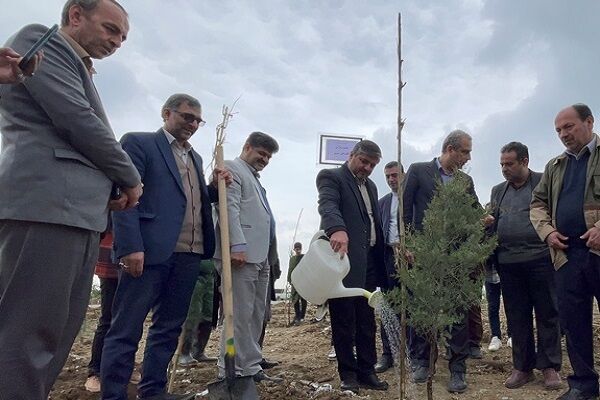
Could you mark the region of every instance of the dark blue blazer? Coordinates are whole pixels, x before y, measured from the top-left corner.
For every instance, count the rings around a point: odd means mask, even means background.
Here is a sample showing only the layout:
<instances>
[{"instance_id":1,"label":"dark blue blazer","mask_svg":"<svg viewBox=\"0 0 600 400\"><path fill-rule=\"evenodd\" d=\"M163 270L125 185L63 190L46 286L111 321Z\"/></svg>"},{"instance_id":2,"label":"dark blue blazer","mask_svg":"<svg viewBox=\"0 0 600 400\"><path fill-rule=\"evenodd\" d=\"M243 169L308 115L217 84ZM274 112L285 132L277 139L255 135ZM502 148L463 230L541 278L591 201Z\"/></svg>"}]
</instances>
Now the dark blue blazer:
<instances>
[{"instance_id":1,"label":"dark blue blazer","mask_svg":"<svg viewBox=\"0 0 600 400\"><path fill-rule=\"evenodd\" d=\"M145 252L144 265L150 265L162 263L172 255L181 230L186 207L186 198L177 165L170 145L162 129L154 133L127 133L121 140L123 149L128 153L139 172L144 186L144 192L137 207L132 209L113 213L114 241L115 256L119 258L134 252ZM213 258L215 246L215 238L211 202L217 200L217 190L211 186L207 188L203 173L201 156L193 150L190 153L199 178L202 205L199 211L201 215L204 246L203 259Z\"/></svg>"},{"instance_id":2,"label":"dark blue blazer","mask_svg":"<svg viewBox=\"0 0 600 400\"><path fill-rule=\"evenodd\" d=\"M391 192L384 196L378 201L379 211L381 218L384 244L388 244L388 239L389 231L391 216L391 208L392 194Z\"/></svg>"}]
</instances>

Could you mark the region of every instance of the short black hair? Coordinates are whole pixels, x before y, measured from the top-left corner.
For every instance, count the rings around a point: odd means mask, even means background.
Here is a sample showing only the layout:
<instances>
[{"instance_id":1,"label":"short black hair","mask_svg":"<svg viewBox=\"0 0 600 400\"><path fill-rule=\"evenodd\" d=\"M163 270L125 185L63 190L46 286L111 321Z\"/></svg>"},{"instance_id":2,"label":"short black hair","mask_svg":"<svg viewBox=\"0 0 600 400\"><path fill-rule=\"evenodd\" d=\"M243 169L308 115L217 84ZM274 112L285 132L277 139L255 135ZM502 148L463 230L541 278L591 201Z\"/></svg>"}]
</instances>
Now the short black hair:
<instances>
[{"instance_id":1,"label":"short black hair","mask_svg":"<svg viewBox=\"0 0 600 400\"><path fill-rule=\"evenodd\" d=\"M572 105L572 107L577 113L581 121L585 121L588 117L592 117L592 121L594 118L591 109L586 104L582 103L576 103Z\"/></svg>"},{"instance_id":2,"label":"short black hair","mask_svg":"<svg viewBox=\"0 0 600 400\"><path fill-rule=\"evenodd\" d=\"M397 161L389 161L384 167L384 169L388 169L396 167L400 166L399 165Z\"/></svg>"},{"instance_id":3,"label":"short black hair","mask_svg":"<svg viewBox=\"0 0 600 400\"><path fill-rule=\"evenodd\" d=\"M187 103L191 108L197 108L201 109L201 104L197 99L190 95L181 93L177 93L170 96L166 101L161 110L177 110L183 103Z\"/></svg>"},{"instance_id":4,"label":"short black hair","mask_svg":"<svg viewBox=\"0 0 600 400\"><path fill-rule=\"evenodd\" d=\"M261 147L272 153L277 153L279 149L279 146L277 142L274 138L263 132L255 131L250 134L247 139L245 143L249 145L254 148Z\"/></svg>"},{"instance_id":5,"label":"short black hair","mask_svg":"<svg viewBox=\"0 0 600 400\"><path fill-rule=\"evenodd\" d=\"M380 147L374 142L370 140L364 140L358 141L349 155L363 154L369 157L375 157L381 159L382 155Z\"/></svg>"},{"instance_id":6,"label":"short black hair","mask_svg":"<svg viewBox=\"0 0 600 400\"><path fill-rule=\"evenodd\" d=\"M516 153L518 162L519 161L523 161L525 158L529 159L528 147L525 145L519 142L514 141L504 145L501 149L501 154L506 153L514 151Z\"/></svg>"},{"instance_id":7,"label":"short black hair","mask_svg":"<svg viewBox=\"0 0 600 400\"><path fill-rule=\"evenodd\" d=\"M293 248L295 249L299 247L300 248L302 248L302 244L299 242L295 242Z\"/></svg>"}]
</instances>

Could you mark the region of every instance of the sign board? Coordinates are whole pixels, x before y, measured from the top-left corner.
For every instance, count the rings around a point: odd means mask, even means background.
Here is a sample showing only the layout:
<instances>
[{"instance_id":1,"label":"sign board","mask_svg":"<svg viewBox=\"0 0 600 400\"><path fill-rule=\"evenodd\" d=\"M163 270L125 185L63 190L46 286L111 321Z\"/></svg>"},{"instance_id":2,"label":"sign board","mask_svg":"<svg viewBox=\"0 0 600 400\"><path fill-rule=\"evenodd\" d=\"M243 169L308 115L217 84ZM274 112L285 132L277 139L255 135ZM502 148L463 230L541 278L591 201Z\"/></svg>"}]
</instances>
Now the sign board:
<instances>
[{"instance_id":1,"label":"sign board","mask_svg":"<svg viewBox=\"0 0 600 400\"><path fill-rule=\"evenodd\" d=\"M347 161L350 153L354 147L363 138L354 136L349 136L326 134L320 134L319 164L340 165Z\"/></svg>"}]
</instances>

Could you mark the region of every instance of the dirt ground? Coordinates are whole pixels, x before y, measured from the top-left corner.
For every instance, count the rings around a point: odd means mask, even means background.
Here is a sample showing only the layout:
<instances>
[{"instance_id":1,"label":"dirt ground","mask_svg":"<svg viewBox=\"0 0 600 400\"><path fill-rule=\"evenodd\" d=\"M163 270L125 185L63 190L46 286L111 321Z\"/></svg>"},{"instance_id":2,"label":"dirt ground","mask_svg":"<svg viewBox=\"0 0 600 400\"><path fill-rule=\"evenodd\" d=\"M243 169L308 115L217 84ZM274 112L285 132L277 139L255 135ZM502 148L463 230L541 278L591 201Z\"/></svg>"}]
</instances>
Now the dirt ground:
<instances>
[{"instance_id":1,"label":"dirt ground","mask_svg":"<svg viewBox=\"0 0 600 400\"><path fill-rule=\"evenodd\" d=\"M397 371L390 370L379 376L390 383L390 388L387 392L372 391L361 389L359 397L338 391L340 381L336 372L336 363L328 360L327 356L330 346L330 330L327 318L320 322L308 322L313 316L313 308L309 309L306 321L299 326L288 326L288 316L286 306L283 302L273 306L273 318L267 330L264 353L269 360L279 361L280 365L267 372L284 378L284 383L279 385L263 383L257 385L262 399L270 400L321 399L399 399ZM511 390L504 387L503 382L511 370L511 353L509 348L503 347L499 352L488 353L489 332L484 322L484 339L482 345L484 356L482 360L469 360L467 380L469 387L465 393L458 395L449 394L445 389L448 378L447 362L440 357L438 361L438 371L434 383L434 395L436 399L485 400L518 400L555 399L563 390L550 392L543 389L541 373L536 371L536 380L519 389ZM99 310L90 308L87 319L73 348L68 361L50 396L51 400L83 400L100 399L99 395L86 392L84 388L92 338ZM192 392L201 393L206 389L206 384L216 378L216 366L204 364L194 368L176 370L176 393ZM425 386L410 385L410 400L426 399ZM208 355L217 355L219 331L214 331L207 350ZM567 357L564 352L562 376L566 376L570 369ZM131 399L135 399L135 387L130 386ZM483 317L487 321L484 308Z\"/></svg>"}]
</instances>

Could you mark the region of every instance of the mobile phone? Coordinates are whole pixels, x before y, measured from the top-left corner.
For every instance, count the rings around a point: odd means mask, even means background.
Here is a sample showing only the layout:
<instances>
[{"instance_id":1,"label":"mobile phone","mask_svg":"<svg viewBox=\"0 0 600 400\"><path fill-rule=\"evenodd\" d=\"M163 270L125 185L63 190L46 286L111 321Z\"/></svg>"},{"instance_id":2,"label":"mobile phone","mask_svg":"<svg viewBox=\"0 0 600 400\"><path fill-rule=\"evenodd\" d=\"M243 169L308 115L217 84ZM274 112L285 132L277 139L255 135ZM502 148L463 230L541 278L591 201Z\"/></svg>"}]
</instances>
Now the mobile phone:
<instances>
[{"instance_id":1,"label":"mobile phone","mask_svg":"<svg viewBox=\"0 0 600 400\"><path fill-rule=\"evenodd\" d=\"M115 185L113 185L111 192L111 198L112 200L116 200L120 198L121 196L121 190L119 186Z\"/></svg>"},{"instance_id":2,"label":"mobile phone","mask_svg":"<svg viewBox=\"0 0 600 400\"><path fill-rule=\"evenodd\" d=\"M27 52L19 63L19 68L22 70L26 69L28 64L35 55L37 53L44 47L52 36L57 32L59 27L58 27L57 23L50 28L46 32Z\"/></svg>"}]
</instances>

